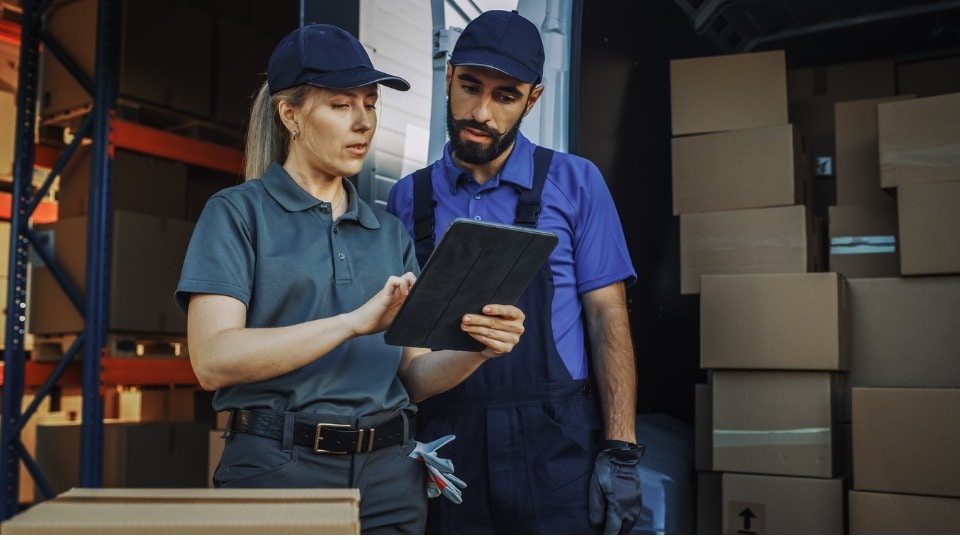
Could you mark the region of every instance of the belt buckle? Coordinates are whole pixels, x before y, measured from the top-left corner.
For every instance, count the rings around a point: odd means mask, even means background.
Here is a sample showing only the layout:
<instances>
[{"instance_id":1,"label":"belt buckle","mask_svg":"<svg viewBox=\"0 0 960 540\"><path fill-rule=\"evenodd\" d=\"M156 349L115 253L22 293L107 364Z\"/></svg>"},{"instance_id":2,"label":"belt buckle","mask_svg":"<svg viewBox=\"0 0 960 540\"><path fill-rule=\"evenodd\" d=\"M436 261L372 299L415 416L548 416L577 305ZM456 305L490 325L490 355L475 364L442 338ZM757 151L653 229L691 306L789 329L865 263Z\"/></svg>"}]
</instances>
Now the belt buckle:
<instances>
[{"instance_id":1,"label":"belt buckle","mask_svg":"<svg viewBox=\"0 0 960 540\"><path fill-rule=\"evenodd\" d=\"M349 453L344 451L332 451L319 448L320 441L324 439L321 434L323 428L327 427L332 428L344 428L349 429L353 426L342 424L321 423L317 424L314 447L313 448L315 453L328 454L335 454L340 455ZM362 430L360 435L362 439Z\"/></svg>"}]
</instances>

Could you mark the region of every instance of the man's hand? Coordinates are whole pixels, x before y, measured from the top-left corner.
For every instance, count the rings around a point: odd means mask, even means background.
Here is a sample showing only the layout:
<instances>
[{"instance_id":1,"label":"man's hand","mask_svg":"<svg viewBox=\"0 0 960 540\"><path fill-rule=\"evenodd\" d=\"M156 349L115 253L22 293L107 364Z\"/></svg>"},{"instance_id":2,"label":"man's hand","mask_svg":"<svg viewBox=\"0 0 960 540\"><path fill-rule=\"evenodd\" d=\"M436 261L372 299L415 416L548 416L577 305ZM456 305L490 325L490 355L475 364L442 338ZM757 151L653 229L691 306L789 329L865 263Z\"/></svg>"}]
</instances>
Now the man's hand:
<instances>
[{"instance_id":1,"label":"man's hand","mask_svg":"<svg viewBox=\"0 0 960 540\"><path fill-rule=\"evenodd\" d=\"M487 359L503 355L509 353L519 341L524 329L525 314L518 308L514 306L491 304L483 307L482 314L468 314L463 316L461 322L461 329L487 347L480 353Z\"/></svg>"},{"instance_id":2,"label":"man's hand","mask_svg":"<svg viewBox=\"0 0 960 540\"><path fill-rule=\"evenodd\" d=\"M591 523L596 526L604 525L604 534L628 534L633 527L642 510L642 495L639 462L643 456L645 449L643 445L630 445L629 447L601 450L596 459L589 492L589 515Z\"/></svg>"}]
</instances>

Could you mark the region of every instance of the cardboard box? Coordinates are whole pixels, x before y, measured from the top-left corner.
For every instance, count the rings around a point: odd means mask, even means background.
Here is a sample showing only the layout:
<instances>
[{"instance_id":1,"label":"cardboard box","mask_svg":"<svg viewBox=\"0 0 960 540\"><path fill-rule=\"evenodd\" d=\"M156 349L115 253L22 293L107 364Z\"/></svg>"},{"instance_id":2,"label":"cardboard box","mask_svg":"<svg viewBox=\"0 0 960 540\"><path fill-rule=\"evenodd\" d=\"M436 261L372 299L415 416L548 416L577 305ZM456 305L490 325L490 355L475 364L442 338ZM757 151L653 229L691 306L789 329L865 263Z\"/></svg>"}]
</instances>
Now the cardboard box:
<instances>
[{"instance_id":1,"label":"cardboard box","mask_svg":"<svg viewBox=\"0 0 960 540\"><path fill-rule=\"evenodd\" d=\"M697 501L696 524L696 535L722 535L723 527L722 504L722 473L706 472L697 472Z\"/></svg>"},{"instance_id":2,"label":"cardboard box","mask_svg":"<svg viewBox=\"0 0 960 540\"><path fill-rule=\"evenodd\" d=\"M796 125L805 138L812 158L815 162L821 160L831 164L835 156L835 104L839 102L895 95L895 66L892 60L870 61L791 69L787 71L787 77L789 121ZM820 175L833 176L833 172L825 170L821 167Z\"/></svg>"},{"instance_id":3,"label":"cardboard box","mask_svg":"<svg viewBox=\"0 0 960 540\"><path fill-rule=\"evenodd\" d=\"M898 188L898 205L900 248L900 265L902 275L960 274L960 181L940 183L905 185Z\"/></svg>"},{"instance_id":4,"label":"cardboard box","mask_svg":"<svg viewBox=\"0 0 960 540\"><path fill-rule=\"evenodd\" d=\"M266 69L271 52L283 36L265 35L260 27L255 27L233 19L220 16L215 23L217 27L217 46L214 51L215 87L213 110L213 120L226 126L240 127L245 125L249 118L253 97ZM238 62L237 58L242 58L243 62Z\"/></svg>"},{"instance_id":5,"label":"cardboard box","mask_svg":"<svg viewBox=\"0 0 960 540\"><path fill-rule=\"evenodd\" d=\"M359 534L359 490L353 489L111 489L74 488L53 499L34 506L4 522L0 530L1 534L42 534L53 535L82 534L170 535L243 534L275 535L280 534Z\"/></svg>"},{"instance_id":6,"label":"cardboard box","mask_svg":"<svg viewBox=\"0 0 960 540\"><path fill-rule=\"evenodd\" d=\"M672 138L673 214L796 205L805 203L805 188L810 178L810 169L803 146L802 138L794 126L787 124L777 126L737 130L684 137Z\"/></svg>"},{"instance_id":7,"label":"cardboard box","mask_svg":"<svg viewBox=\"0 0 960 540\"><path fill-rule=\"evenodd\" d=\"M848 381L851 386L934 387L960 388L960 363L956 354L960 349L960 293L960 276L935 277L848 279L851 316L851 358Z\"/></svg>"},{"instance_id":8,"label":"cardboard box","mask_svg":"<svg viewBox=\"0 0 960 540\"><path fill-rule=\"evenodd\" d=\"M960 531L960 498L933 497L850 490L849 495L849 535L955 535Z\"/></svg>"},{"instance_id":9,"label":"cardboard box","mask_svg":"<svg viewBox=\"0 0 960 540\"><path fill-rule=\"evenodd\" d=\"M912 62L902 62L897 64L897 85L899 94L914 94L919 97L925 97L960 92L960 56L952 56L950 57Z\"/></svg>"},{"instance_id":10,"label":"cardboard box","mask_svg":"<svg viewBox=\"0 0 960 540\"><path fill-rule=\"evenodd\" d=\"M152 422L144 423L105 419L103 426L103 487L142 488L194 488L207 486L208 425L194 422ZM36 425L36 462L53 493L60 493L78 485L79 479L78 451L80 439L80 425L76 423L65 424L47 422Z\"/></svg>"},{"instance_id":11,"label":"cardboard box","mask_svg":"<svg viewBox=\"0 0 960 540\"><path fill-rule=\"evenodd\" d=\"M125 0L121 8L118 81L118 96L207 119L211 111L213 18L210 13L189 3L170 0L145 2ZM70 55L80 70L93 81L97 32L78 32L76 28L97 28L97 0L79 0L60 3L46 13L46 29ZM50 118L63 114L74 114L91 106L93 99L52 53L43 52L41 115ZM265 66L250 67L254 73Z\"/></svg>"},{"instance_id":12,"label":"cardboard box","mask_svg":"<svg viewBox=\"0 0 960 540\"><path fill-rule=\"evenodd\" d=\"M118 418L122 420L145 422L162 421L171 422L190 422L195 421L195 390L191 388L128 388L119 391L119 407Z\"/></svg>"},{"instance_id":13,"label":"cardboard box","mask_svg":"<svg viewBox=\"0 0 960 540\"><path fill-rule=\"evenodd\" d=\"M701 275L755 274L760 273L800 273L814 271L818 266L817 244L813 230L813 221L806 206L793 206L686 214L680 214L680 234L681 294L699 294Z\"/></svg>"},{"instance_id":14,"label":"cardboard box","mask_svg":"<svg viewBox=\"0 0 960 540\"><path fill-rule=\"evenodd\" d=\"M712 418L713 411L712 406L712 388L710 384L695 384L694 435L695 469L699 471L713 471Z\"/></svg>"},{"instance_id":15,"label":"cardboard box","mask_svg":"<svg viewBox=\"0 0 960 540\"><path fill-rule=\"evenodd\" d=\"M0 125L5 127L0 131L0 179L12 180L13 176L14 157L16 138L16 114L17 110L16 103L16 97L14 93L4 91L0 90Z\"/></svg>"},{"instance_id":16,"label":"cardboard box","mask_svg":"<svg viewBox=\"0 0 960 540\"><path fill-rule=\"evenodd\" d=\"M878 141L881 182L881 187L890 188L923 183L960 181L960 154L956 151L960 143L960 93L878 104Z\"/></svg>"},{"instance_id":17,"label":"cardboard box","mask_svg":"<svg viewBox=\"0 0 960 540\"><path fill-rule=\"evenodd\" d=\"M108 317L105 323L107 332L127 332L145 334L168 334L184 335L186 331L186 317L172 301L193 227L191 222L116 210L112 215L112 225L109 270ZM37 335L80 333L84 326L84 319L69 300L46 266L37 257L34 262L33 275L30 285L32 300L28 330ZM75 217L37 228L37 234L46 237L61 268L82 297L84 291L86 272L87 217Z\"/></svg>"},{"instance_id":18,"label":"cardboard box","mask_svg":"<svg viewBox=\"0 0 960 540\"><path fill-rule=\"evenodd\" d=\"M829 206L829 270L843 275L848 278L885 277L900 277L900 252L897 246L897 237L899 233L897 206Z\"/></svg>"},{"instance_id":19,"label":"cardboard box","mask_svg":"<svg viewBox=\"0 0 960 540\"><path fill-rule=\"evenodd\" d=\"M110 200L112 209L176 219L185 219L188 174L184 163L124 150L117 149L111 165L111 181ZM58 193L59 220L88 215L91 158L89 145L77 149L60 175L60 187Z\"/></svg>"},{"instance_id":20,"label":"cardboard box","mask_svg":"<svg viewBox=\"0 0 960 540\"><path fill-rule=\"evenodd\" d=\"M960 388L879 388L853 387L852 391L853 469L854 489L865 491L876 491L949 497L960 497L960 467L956 464L960 451Z\"/></svg>"},{"instance_id":21,"label":"cardboard box","mask_svg":"<svg viewBox=\"0 0 960 540\"><path fill-rule=\"evenodd\" d=\"M836 197L837 205L845 206L849 205L856 206L874 205L891 206L896 204L893 194L881 188L878 142L878 127L877 106L882 103L912 99L916 96L889 96L880 98L839 102L835 105L836 169Z\"/></svg>"},{"instance_id":22,"label":"cardboard box","mask_svg":"<svg viewBox=\"0 0 960 540\"><path fill-rule=\"evenodd\" d=\"M849 312L845 278L835 273L803 273L798 274L706 275L701 278L701 348L700 367L706 369L756 369L842 371L847 369L849 356Z\"/></svg>"},{"instance_id":23,"label":"cardboard box","mask_svg":"<svg viewBox=\"0 0 960 540\"><path fill-rule=\"evenodd\" d=\"M670 78L672 135L680 135L733 130L787 124L787 96L785 58L783 50L670 60Z\"/></svg>"},{"instance_id":24,"label":"cardboard box","mask_svg":"<svg viewBox=\"0 0 960 540\"><path fill-rule=\"evenodd\" d=\"M839 464L840 448L836 425L840 418L843 399L842 379L835 372L813 371L771 371L717 370L713 373L713 468L718 471L828 478L840 475Z\"/></svg>"},{"instance_id":25,"label":"cardboard box","mask_svg":"<svg viewBox=\"0 0 960 540\"><path fill-rule=\"evenodd\" d=\"M723 512L723 534L840 535L845 533L844 526L845 481L841 478L817 479L780 476L731 474L725 473L722 480Z\"/></svg>"}]
</instances>

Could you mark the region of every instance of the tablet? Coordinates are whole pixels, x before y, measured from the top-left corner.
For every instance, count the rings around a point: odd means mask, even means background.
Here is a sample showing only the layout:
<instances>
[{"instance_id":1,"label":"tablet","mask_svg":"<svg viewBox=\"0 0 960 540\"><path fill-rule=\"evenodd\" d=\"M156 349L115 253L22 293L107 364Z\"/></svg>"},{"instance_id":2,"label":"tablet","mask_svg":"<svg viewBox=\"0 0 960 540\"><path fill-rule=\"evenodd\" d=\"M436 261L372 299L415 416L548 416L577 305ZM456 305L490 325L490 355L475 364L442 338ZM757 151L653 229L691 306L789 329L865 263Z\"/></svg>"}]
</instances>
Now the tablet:
<instances>
[{"instance_id":1,"label":"tablet","mask_svg":"<svg viewBox=\"0 0 960 540\"><path fill-rule=\"evenodd\" d=\"M468 313L480 313L483 306L489 304L514 305L546 261L558 242L556 234L526 227L491 223L460 218L451 222L426 264L394 320L383 335L387 344L443 350L481 351L486 347L460 329L461 317Z\"/></svg>"}]
</instances>

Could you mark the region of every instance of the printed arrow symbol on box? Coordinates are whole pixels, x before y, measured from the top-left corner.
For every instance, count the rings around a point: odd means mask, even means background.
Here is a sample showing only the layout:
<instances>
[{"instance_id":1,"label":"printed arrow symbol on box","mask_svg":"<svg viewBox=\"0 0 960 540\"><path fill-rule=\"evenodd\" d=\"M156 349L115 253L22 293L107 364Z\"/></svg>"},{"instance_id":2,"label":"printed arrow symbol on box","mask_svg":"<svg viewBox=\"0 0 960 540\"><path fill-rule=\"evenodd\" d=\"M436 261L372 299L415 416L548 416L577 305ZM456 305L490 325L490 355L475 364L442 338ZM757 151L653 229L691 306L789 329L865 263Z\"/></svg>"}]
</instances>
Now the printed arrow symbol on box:
<instances>
[{"instance_id":1,"label":"printed arrow symbol on box","mask_svg":"<svg viewBox=\"0 0 960 540\"><path fill-rule=\"evenodd\" d=\"M737 515L743 517L743 527L746 531L750 529L750 522L751 518L757 517L753 513L749 508L745 508L742 512Z\"/></svg>"}]
</instances>

